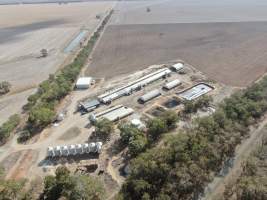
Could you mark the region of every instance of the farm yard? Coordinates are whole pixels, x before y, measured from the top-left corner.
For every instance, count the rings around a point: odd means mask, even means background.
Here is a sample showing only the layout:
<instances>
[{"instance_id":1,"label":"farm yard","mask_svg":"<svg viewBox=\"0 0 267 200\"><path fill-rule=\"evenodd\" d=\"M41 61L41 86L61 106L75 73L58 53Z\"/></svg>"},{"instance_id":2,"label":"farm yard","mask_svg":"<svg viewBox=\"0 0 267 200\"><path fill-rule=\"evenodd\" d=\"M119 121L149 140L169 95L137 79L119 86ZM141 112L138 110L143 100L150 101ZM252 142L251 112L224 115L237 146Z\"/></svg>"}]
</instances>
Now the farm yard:
<instances>
[{"instance_id":1,"label":"farm yard","mask_svg":"<svg viewBox=\"0 0 267 200\"><path fill-rule=\"evenodd\" d=\"M0 97L0 125L10 114L18 113L29 95L40 82L48 78L48 75L55 73L60 66L70 58L73 53L65 53L64 50L73 39L78 35L81 30L86 30L86 37L92 33L108 10L112 8L114 2L111 1L107 2L93 2L83 3L65 4L61 5L57 4L50 4L8 5L1 5L0 8L0 73L0 81L7 81L12 85L11 92L8 97ZM41 57L40 51L45 48L48 53L48 57ZM7 103L6 99L17 99L18 92L20 97L19 101L11 101ZM95 17L99 15L99 20Z\"/></svg>"}]
</instances>

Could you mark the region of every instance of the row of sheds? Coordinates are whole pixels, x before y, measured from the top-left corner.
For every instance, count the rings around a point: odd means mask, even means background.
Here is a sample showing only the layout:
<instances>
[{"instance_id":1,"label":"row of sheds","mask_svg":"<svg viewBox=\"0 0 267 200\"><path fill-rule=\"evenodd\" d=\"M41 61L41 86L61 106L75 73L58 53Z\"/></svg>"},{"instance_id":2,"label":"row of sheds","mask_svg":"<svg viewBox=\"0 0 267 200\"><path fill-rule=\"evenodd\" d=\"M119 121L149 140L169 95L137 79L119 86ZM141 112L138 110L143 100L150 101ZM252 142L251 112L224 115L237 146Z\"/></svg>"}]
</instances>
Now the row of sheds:
<instances>
[{"instance_id":1,"label":"row of sheds","mask_svg":"<svg viewBox=\"0 0 267 200\"><path fill-rule=\"evenodd\" d=\"M162 94L160 90L158 89L154 89L156 90L153 90L145 94L138 99L139 102L141 103L145 103L161 95ZM180 85L181 85L181 81L177 79L176 79L172 81L167 83L163 86L163 89L168 90L170 90Z\"/></svg>"},{"instance_id":2,"label":"row of sheds","mask_svg":"<svg viewBox=\"0 0 267 200\"><path fill-rule=\"evenodd\" d=\"M97 142L95 143L75 144L67 146L68 145L52 147L48 147L47 152L47 157L53 157L68 156L72 156L85 154L94 153L100 153L102 148L102 142Z\"/></svg>"},{"instance_id":3,"label":"row of sheds","mask_svg":"<svg viewBox=\"0 0 267 200\"><path fill-rule=\"evenodd\" d=\"M182 63L177 63L168 68L163 68L144 76L126 85L107 92L101 95L99 95L97 99L89 100L82 102L80 102L79 106L82 111L88 112L92 111L101 105L101 102L105 104L110 102L116 99L126 95L130 95L132 92L140 89L150 83L159 79L170 75L171 71L170 68L174 71L179 71L184 68L184 64ZM168 90L172 89L182 83L178 80L174 80L166 84L163 88ZM157 92L153 91L149 94L145 96L151 96L151 94L155 94ZM139 99L144 99L145 97L141 98Z\"/></svg>"},{"instance_id":4,"label":"row of sheds","mask_svg":"<svg viewBox=\"0 0 267 200\"><path fill-rule=\"evenodd\" d=\"M127 85L116 89L105 93L97 97L103 103L109 103L114 100L121 97L122 96L129 95L134 91L138 90L144 87L150 83L170 75L171 71L169 68L163 68L144 76L143 77L136 80L135 81L128 84Z\"/></svg>"}]
</instances>

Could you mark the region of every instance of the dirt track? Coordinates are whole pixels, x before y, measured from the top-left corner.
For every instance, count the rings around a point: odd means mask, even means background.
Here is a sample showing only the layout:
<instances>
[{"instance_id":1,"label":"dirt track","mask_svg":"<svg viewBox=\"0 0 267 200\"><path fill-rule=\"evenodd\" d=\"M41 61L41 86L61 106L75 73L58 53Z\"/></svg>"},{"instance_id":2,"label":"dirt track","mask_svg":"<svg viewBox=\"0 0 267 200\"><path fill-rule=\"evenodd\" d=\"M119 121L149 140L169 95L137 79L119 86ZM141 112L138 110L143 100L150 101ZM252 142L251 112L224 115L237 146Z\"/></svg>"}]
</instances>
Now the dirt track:
<instances>
[{"instance_id":1,"label":"dirt track","mask_svg":"<svg viewBox=\"0 0 267 200\"><path fill-rule=\"evenodd\" d=\"M245 86L261 76L266 72L267 67L267 46L265 45L267 41L267 22L241 22L239 23L225 23L171 24L137 25L112 25L108 27L93 55L93 60L92 64L87 71L88 74L98 77L105 77L109 78L115 75L122 74L145 68L150 65L178 59L182 59L191 64L203 72L209 77L226 84L233 86Z\"/></svg>"}]
</instances>

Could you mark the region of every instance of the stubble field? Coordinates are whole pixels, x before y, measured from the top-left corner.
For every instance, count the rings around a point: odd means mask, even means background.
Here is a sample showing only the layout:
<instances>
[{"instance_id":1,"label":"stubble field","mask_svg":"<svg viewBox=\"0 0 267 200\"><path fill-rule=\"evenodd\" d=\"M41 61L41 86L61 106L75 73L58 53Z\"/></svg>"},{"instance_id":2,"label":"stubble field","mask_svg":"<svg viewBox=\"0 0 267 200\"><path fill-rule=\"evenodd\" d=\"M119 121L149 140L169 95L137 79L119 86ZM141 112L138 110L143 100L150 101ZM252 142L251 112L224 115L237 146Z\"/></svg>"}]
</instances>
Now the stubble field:
<instances>
[{"instance_id":1,"label":"stubble field","mask_svg":"<svg viewBox=\"0 0 267 200\"><path fill-rule=\"evenodd\" d=\"M265 45L267 41L267 22L237 22L233 23L212 23L168 24L138 25L117 25L109 26L100 42L100 43L93 56L93 62L87 72L94 76L108 78L118 74L126 73L141 69L153 64L158 64L174 60L181 59L191 64L203 72L209 77L223 83L233 86L246 86L266 72L267 66L267 46Z\"/></svg>"}]
</instances>

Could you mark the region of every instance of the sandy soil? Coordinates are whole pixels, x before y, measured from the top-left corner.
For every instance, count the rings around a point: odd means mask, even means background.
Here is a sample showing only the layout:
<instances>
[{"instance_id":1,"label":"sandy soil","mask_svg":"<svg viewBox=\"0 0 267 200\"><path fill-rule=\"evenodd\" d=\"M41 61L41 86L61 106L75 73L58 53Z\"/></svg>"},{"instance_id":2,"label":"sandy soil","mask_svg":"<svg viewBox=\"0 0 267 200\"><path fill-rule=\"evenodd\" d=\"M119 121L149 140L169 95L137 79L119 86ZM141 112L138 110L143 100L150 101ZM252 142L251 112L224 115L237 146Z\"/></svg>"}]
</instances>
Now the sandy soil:
<instances>
[{"instance_id":1,"label":"sandy soil","mask_svg":"<svg viewBox=\"0 0 267 200\"><path fill-rule=\"evenodd\" d=\"M199 70L207 74L207 76L220 82L234 86L246 86L266 72L267 66L267 59L266 55L267 51L266 43L267 39L267 22L241 22L239 23L215 23L165 24L143 25L129 25L109 26L106 31L93 55L93 61L91 65L87 70L87 74L98 77L105 77L109 78L115 75L131 72L138 69L142 69L149 65L157 63L162 63L172 60L181 59L193 65Z\"/></svg>"},{"instance_id":2,"label":"sandy soil","mask_svg":"<svg viewBox=\"0 0 267 200\"><path fill-rule=\"evenodd\" d=\"M71 55L63 52L63 51L82 29L88 30L88 35L92 33L100 22L96 17L98 14L103 17L108 10L115 4L111 1L97 1L99 2L76 3L71 3L62 5L56 4L15 5L0 5L0 81L8 81L12 84L11 93L9 96L0 97L0 124L7 119L9 115L20 112L21 107L25 104L27 98L34 88L51 74L56 72L58 67ZM45 58L40 58L40 49L46 48L49 52L49 56Z\"/></svg>"}]
</instances>

